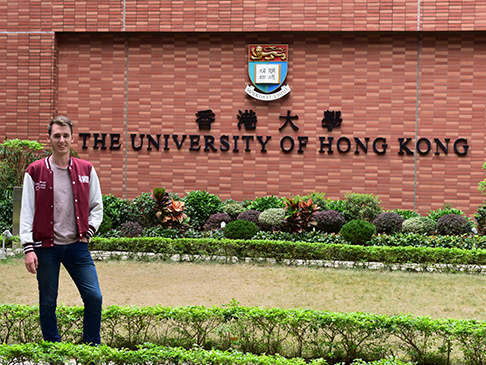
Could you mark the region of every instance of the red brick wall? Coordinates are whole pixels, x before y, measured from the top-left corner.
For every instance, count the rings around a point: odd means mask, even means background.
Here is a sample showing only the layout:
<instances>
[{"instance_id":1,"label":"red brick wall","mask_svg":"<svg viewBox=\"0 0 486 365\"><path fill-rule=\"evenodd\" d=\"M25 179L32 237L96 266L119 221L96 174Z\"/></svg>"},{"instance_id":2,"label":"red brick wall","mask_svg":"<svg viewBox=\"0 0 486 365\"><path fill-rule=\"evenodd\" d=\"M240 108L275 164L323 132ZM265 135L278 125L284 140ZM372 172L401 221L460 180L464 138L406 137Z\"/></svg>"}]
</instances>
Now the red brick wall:
<instances>
[{"instance_id":1,"label":"red brick wall","mask_svg":"<svg viewBox=\"0 0 486 365\"><path fill-rule=\"evenodd\" d=\"M471 216L482 201L476 185L483 179L486 61L486 36L481 32L485 27L486 6L478 2L439 3L430 1L412 2L337 2L305 1L299 2L281 1L135 1L117 2L49 1L9 2L0 5L0 111L0 137L39 139L44 140L45 124L56 113L68 114L77 124L77 133L92 133L85 150L79 140L75 147L80 155L92 161L99 171L103 192L131 198L160 185L178 193L199 189L237 200L259 196L304 194L318 189L332 199L342 198L347 191L377 194L385 208L415 209L424 214L447 203L464 210ZM257 43L289 44L289 73L287 81L292 90L289 96L274 102L258 101L246 95L243 88L249 83L246 55L248 45ZM170 150L164 150L164 135L214 135L217 148L220 135L239 136L272 136L264 153L255 139L247 152L240 137L239 152L219 151L190 151L188 140L179 151L172 140L168 141ZM419 138L427 138L433 143L429 154L400 155L398 138L412 138L409 147ZM146 150L146 144L137 152L131 148L130 133L162 135L160 149ZM121 148L116 150L93 148L94 133L120 134ZM310 138L303 153L281 151L280 140L285 136ZM238 110L254 110L258 118L257 131L238 130ZM326 109L341 110L343 125L330 132L320 125ZM199 131L195 112L211 108L217 117L210 131ZM456 155L452 145L458 137L467 138L470 148L465 156ZM279 132L287 111L299 116L297 133L288 126ZM373 152L372 143L376 137L387 137L388 149L382 156ZM319 137L334 137L333 154L319 152ZM342 135L354 142L350 153L339 153L335 143ZM368 153L355 154L354 137L370 140ZM448 153L435 154L434 138L451 140ZM430 32L416 34L416 28Z\"/></svg>"}]
</instances>

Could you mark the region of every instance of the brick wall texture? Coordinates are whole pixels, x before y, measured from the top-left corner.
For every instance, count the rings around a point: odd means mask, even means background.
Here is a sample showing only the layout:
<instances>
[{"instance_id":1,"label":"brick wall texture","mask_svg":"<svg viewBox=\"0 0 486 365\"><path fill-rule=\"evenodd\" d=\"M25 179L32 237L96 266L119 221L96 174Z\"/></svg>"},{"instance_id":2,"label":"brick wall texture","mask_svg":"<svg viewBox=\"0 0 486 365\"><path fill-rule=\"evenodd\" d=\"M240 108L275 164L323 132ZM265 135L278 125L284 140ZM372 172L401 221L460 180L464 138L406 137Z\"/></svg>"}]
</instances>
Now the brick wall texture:
<instances>
[{"instance_id":1,"label":"brick wall texture","mask_svg":"<svg viewBox=\"0 0 486 365\"><path fill-rule=\"evenodd\" d=\"M46 124L56 114L68 115L76 124L76 151L95 165L101 180L103 192L131 199L158 186L181 195L190 190L203 190L240 201L266 195L287 196L320 191L332 199L343 199L345 192L372 193L379 197L385 209L414 209L423 215L448 203L472 216L483 199L476 186L484 179L486 70L486 3L470 1L324 1L294 0L96 1L0 0L0 139L16 138L46 141ZM248 46L254 44L288 44L288 95L274 101L259 101L244 93L248 83ZM341 111L342 125L329 130L321 124L326 110ZM208 130L196 121L198 111L212 110L215 119ZM257 117L256 129L247 129L241 121L249 113Z\"/></svg>"}]
</instances>

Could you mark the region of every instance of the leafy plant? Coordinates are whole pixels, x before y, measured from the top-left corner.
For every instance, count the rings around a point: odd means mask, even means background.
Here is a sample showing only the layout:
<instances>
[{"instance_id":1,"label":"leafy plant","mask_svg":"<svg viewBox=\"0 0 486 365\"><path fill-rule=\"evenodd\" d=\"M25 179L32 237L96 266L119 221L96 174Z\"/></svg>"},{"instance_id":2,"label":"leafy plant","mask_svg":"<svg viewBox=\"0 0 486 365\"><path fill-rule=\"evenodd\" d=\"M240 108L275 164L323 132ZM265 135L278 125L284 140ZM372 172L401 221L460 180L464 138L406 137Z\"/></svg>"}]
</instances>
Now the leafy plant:
<instances>
[{"instance_id":1,"label":"leafy plant","mask_svg":"<svg viewBox=\"0 0 486 365\"><path fill-rule=\"evenodd\" d=\"M486 235L486 204L481 204L474 215L478 232L478 233L482 235Z\"/></svg>"},{"instance_id":2,"label":"leafy plant","mask_svg":"<svg viewBox=\"0 0 486 365\"><path fill-rule=\"evenodd\" d=\"M471 229L469 224L466 218L462 216L455 214L448 214L440 217L437 222L437 233L441 235L460 235L470 233Z\"/></svg>"},{"instance_id":3,"label":"leafy plant","mask_svg":"<svg viewBox=\"0 0 486 365\"><path fill-rule=\"evenodd\" d=\"M405 220L402 224L402 233L413 233L417 234L428 235L435 234L437 230L437 222L432 219L427 217L423 217L419 216L420 217L413 217Z\"/></svg>"},{"instance_id":4,"label":"leafy plant","mask_svg":"<svg viewBox=\"0 0 486 365\"><path fill-rule=\"evenodd\" d=\"M484 195L486 195L486 179L482 180L484 181L479 182L478 187L478 191L479 191ZM483 170L486 169L486 161L484 164L483 162L482 168Z\"/></svg>"},{"instance_id":5,"label":"leafy plant","mask_svg":"<svg viewBox=\"0 0 486 365\"><path fill-rule=\"evenodd\" d=\"M200 191L196 190L190 192L182 199L185 204L187 217L189 217L191 226L200 230L212 214L220 213L223 212L223 203L219 197L206 191Z\"/></svg>"},{"instance_id":6,"label":"leafy plant","mask_svg":"<svg viewBox=\"0 0 486 365\"><path fill-rule=\"evenodd\" d=\"M143 193L136 197L132 201L133 210L137 212L137 222L146 228L158 226L159 222L156 214L156 202L153 197L151 193Z\"/></svg>"},{"instance_id":7,"label":"leafy plant","mask_svg":"<svg viewBox=\"0 0 486 365\"><path fill-rule=\"evenodd\" d=\"M397 213L402 216L405 220L413 217L417 217L421 215L420 214L412 210L406 210L398 209L394 209L393 212Z\"/></svg>"},{"instance_id":8,"label":"leafy plant","mask_svg":"<svg viewBox=\"0 0 486 365\"><path fill-rule=\"evenodd\" d=\"M231 239L249 239L253 237L259 230L258 226L254 223L249 221L243 220L237 220L228 223L224 229L224 237Z\"/></svg>"},{"instance_id":9,"label":"leafy plant","mask_svg":"<svg viewBox=\"0 0 486 365\"><path fill-rule=\"evenodd\" d=\"M112 229L113 225L113 223L110 217L110 214L109 216L104 208L103 215L103 220L97 232L96 233L97 236L102 236Z\"/></svg>"},{"instance_id":10,"label":"leafy plant","mask_svg":"<svg viewBox=\"0 0 486 365\"><path fill-rule=\"evenodd\" d=\"M168 214L168 208L171 203L171 199L168 192L163 188L154 188L152 194L152 198L154 199L155 203L154 209L156 213L156 217L161 221L165 221L165 218Z\"/></svg>"},{"instance_id":11,"label":"leafy plant","mask_svg":"<svg viewBox=\"0 0 486 365\"><path fill-rule=\"evenodd\" d=\"M375 226L367 221L361 220L352 220L343 226L340 231L340 235L348 242L352 244L364 244L370 240L376 232Z\"/></svg>"},{"instance_id":12,"label":"leafy plant","mask_svg":"<svg viewBox=\"0 0 486 365\"><path fill-rule=\"evenodd\" d=\"M0 193L0 233L6 230L12 230L13 218L13 199L11 194L6 194L6 190Z\"/></svg>"},{"instance_id":13,"label":"leafy plant","mask_svg":"<svg viewBox=\"0 0 486 365\"><path fill-rule=\"evenodd\" d=\"M438 221L442 216L449 214L456 214L461 216L465 216L464 212L458 209L454 208L449 204L445 204L443 207L435 210L431 210L428 215L428 218Z\"/></svg>"},{"instance_id":14,"label":"leafy plant","mask_svg":"<svg viewBox=\"0 0 486 365\"><path fill-rule=\"evenodd\" d=\"M208 220L204 226L204 230L210 230L221 229L221 223L225 222L225 225L231 221L231 217L228 214L224 213L218 213L211 215Z\"/></svg>"},{"instance_id":15,"label":"leafy plant","mask_svg":"<svg viewBox=\"0 0 486 365\"><path fill-rule=\"evenodd\" d=\"M244 211L245 211L245 209L242 204L235 202L230 202L232 203L224 204L223 209L224 212L229 215L232 220L238 219L237 218L237 216Z\"/></svg>"},{"instance_id":16,"label":"leafy plant","mask_svg":"<svg viewBox=\"0 0 486 365\"><path fill-rule=\"evenodd\" d=\"M344 203L343 205L344 209L343 213L346 220L348 223L352 220L363 220L371 223L383 211L380 205L381 201L379 201L377 197L372 194L363 194L348 192L345 196Z\"/></svg>"},{"instance_id":17,"label":"leafy plant","mask_svg":"<svg viewBox=\"0 0 486 365\"><path fill-rule=\"evenodd\" d=\"M316 227L321 231L327 233L339 233L342 227L345 223L345 219L342 214L333 210L329 210L325 211L320 211L315 214Z\"/></svg>"},{"instance_id":18,"label":"leafy plant","mask_svg":"<svg viewBox=\"0 0 486 365\"><path fill-rule=\"evenodd\" d=\"M270 195L272 196L258 197L256 198L251 202L247 205L247 209L250 210L256 210L260 212L273 208L284 208L285 204L284 199Z\"/></svg>"},{"instance_id":19,"label":"leafy plant","mask_svg":"<svg viewBox=\"0 0 486 365\"><path fill-rule=\"evenodd\" d=\"M310 199L306 200L308 201L302 200L299 195L289 198L285 198L286 211L285 220L285 225L293 232L297 232L308 231L314 223L314 217L315 213L319 210L318 206Z\"/></svg>"},{"instance_id":20,"label":"leafy plant","mask_svg":"<svg viewBox=\"0 0 486 365\"><path fill-rule=\"evenodd\" d=\"M104 214L110 218L113 227L119 227L123 223L130 221L136 221L136 213L133 208L130 201L122 198L117 197L110 193L110 194L102 196L103 204Z\"/></svg>"},{"instance_id":21,"label":"leafy plant","mask_svg":"<svg viewBox=\"0 0 486 365\"><path fill-rule=\"evenodd\" d=\"M152 196L155 201L155 206L156 216L163 227L168 228L174 228L185 229L187 225L188 221L188 216L184 213L185 207L185 203L182 201L178 201L174 200L164 188L154 188Z\"/></svg>"},{"instance_id":22,"label":"leafy plant","mask_svg":"<svg viewBox=\"0 0 486 365\"><path fill-rule=\"evenodd\" d=\"M182 201L178 201L171 197L171 203L168 207L168 214L165 218L165 221L161 223L166 227L171 228L186 229L190 220L184 212L185 208L185 203Z\"/></svg>"},{"instance_id":23,"label":"leafy plant","mask_svg":"<svg viewBox=\"0 0 486 365\"><path fill-rule=\"evenodd\" d=\"M405 219L401 215L395 212L384 212L379 215L373 222L376 228L377 233L393 234L398 233L402 231L402 225Z\"/></svg>"},{"instance_id":24,"label":"leafy plant","mask_svg":"<svg viewBox=\"0 0 486 365\"><path fill-rule=\"evenodd\" d=\"M42 151L44 147L41 143L35 141L15 139L7 140L2 144L0 144L0 190L12 190L14 186L22 186L25 172L29 164L42 157Z\"/></svg>"},{"instance_id":25,"label":"leafy plant","mask_svg":"<svg viewBox=\"0 0 486 365\"><path fill-rule=\"evenodd\" d=\"M261 213L260 211L254 210L247 210L245 211L244 211L237 216L237 220L245 220L253 223L257 225L258 227L259 221L259 216Z\"/></svg>"},{"instance_id":26,"label":"leafy plant","mask_svg":"<svg viewBox=\"0 0 486 365\"><path fill-rule=\"evenodd\" d=\"M345 201L343 200L336 200L326 199L326 209L329 210L333 210L340 213L344 216L344 212L346 209Z\"/></svg>"},{"instance_id":27,"label":"leafy plant","mask_svg":"<svg viewBox=\"0 0 486 365\"><path fill-rule=\"evenodd\" d=\"M129 238L137 237L141 237L143 232L143 228L139 223L130 221L123 223L120 227L120 235L123 237L131 237Z\"/></svg>"},{"instance_id":28,"label":"leafy plant","mask_svg":"<svg viewBox=\"0 0 486 365\"><path fill-rule=\"evenodd\" d=\"M272 231L281 229L285 223L285 209L281 208L271 208L259 214L258 221L259 225L263 230L267 230Z\"/></svg>"},{"instance_id":29,"label":"leafy plant","mask_svg":"<svg viewBox=\"0 0 486 365\"><path fill-rule=\"evenodd\" d=\"M325 193L315 191L302 197L303 200L308 201L310 198L319 208L319 210L327 210L327 201L325 197Z\"/></svg>"}]
</instances>

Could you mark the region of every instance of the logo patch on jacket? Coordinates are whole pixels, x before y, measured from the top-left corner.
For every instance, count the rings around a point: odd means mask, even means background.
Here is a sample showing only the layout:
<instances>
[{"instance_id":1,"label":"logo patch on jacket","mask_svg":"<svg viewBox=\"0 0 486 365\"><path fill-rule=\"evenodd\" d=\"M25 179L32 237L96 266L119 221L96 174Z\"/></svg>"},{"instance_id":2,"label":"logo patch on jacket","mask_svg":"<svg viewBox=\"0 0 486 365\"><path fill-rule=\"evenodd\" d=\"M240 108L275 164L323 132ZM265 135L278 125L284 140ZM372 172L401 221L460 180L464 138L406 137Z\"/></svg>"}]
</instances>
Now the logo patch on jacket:
<instances>
[{"instance_id":1,"label":"logo patch on jacket","mask_svg":"<svg viewBox=\"0 0 486 365\"><path fill-rule=\"evenodd\" d=\"M38 191L42 189L46 189L47 185L46 181L41 181L34 183L35 191Z\"/></svg>"},{"instance_id":2,"label":"logo patch on jacket","mask_svg":"<svg viewBox=\"0 0 486 365\"><path fill-rule=\"evenodd\" d=\"M89 183L89 176L86 176L78 175L80 183Z\"/></svg>"}]
</instances>

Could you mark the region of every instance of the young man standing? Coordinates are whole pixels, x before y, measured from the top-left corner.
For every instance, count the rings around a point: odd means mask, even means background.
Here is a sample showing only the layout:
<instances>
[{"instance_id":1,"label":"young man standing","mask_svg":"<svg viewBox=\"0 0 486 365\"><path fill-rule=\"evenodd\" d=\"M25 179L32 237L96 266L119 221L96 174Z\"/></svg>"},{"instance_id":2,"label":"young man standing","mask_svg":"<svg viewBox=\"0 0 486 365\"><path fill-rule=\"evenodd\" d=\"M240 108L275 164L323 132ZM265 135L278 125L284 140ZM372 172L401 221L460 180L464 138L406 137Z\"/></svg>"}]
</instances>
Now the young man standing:
<instances>
[{"instance_id":1,"label":"young man standing","mask_svg":"<svg viewBox=\"0 0 486 365\"><path fill-rule=\"evenodd\" d=\"M100 344L100 334L102 298L95 266L88 249L88 241L95 233L102 221L103 213L102 197L98 177L91 163L70 156L70 146L74 140L72 120L64 116L58 116L49 123L47 137L52 149L52 155L31 164L25 172L20 220L20 237L25 253L25 264L28 271L37 275L39 294L39 310L41 327L44 340L54 342L61 342L57 325L56 312L60 266L62 263L78 288L84 304L84 320L83 343L95 345Z\"/></svg>"}]
</instances>

